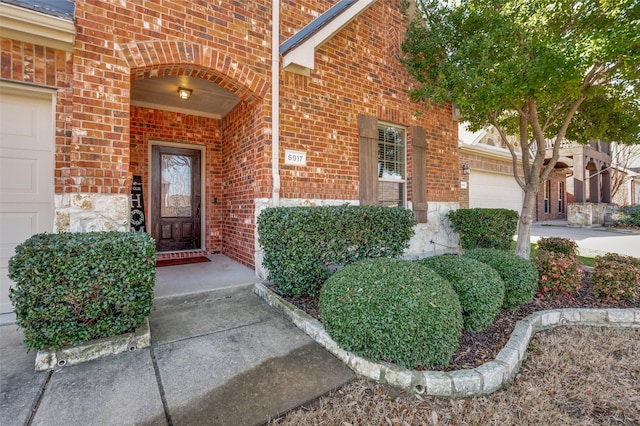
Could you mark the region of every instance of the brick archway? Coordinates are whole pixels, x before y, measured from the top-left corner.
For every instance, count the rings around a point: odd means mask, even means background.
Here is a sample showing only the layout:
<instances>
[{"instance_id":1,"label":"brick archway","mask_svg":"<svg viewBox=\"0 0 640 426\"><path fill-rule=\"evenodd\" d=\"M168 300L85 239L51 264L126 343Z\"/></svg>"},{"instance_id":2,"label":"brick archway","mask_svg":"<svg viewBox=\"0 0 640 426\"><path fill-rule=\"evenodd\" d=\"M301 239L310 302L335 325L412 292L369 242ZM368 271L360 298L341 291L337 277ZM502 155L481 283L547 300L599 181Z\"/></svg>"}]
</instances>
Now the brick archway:
<instances>
[{"instance_id":1,"label":"brick archway","mask_svg":"<svg viewBox=\"0 0 640 426\"><path fill-rule=\"evenodd\" d=\"M242 100L250 104L265 97L269 89L269 84L251 69L220 52L212 48L195 43L157 40L125 44L120 46L121 53L131 72L131 81L163 76L186 75L205 79L213 82L237 95Z\"/></svg>"}]
</instances>

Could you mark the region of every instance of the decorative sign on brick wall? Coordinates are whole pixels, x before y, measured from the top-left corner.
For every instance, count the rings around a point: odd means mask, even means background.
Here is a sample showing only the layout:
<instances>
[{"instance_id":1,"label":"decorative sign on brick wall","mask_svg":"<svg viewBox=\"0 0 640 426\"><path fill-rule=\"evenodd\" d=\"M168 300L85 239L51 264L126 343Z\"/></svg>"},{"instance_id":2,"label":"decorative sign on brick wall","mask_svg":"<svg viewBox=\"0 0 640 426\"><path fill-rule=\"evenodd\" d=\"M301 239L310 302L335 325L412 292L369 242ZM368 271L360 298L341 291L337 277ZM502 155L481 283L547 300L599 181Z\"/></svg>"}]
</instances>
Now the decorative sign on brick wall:
<instances>
[{"instance_id":1,"label":"decorative sign on brick wall","mask_svg":"<svg viewBox=\"0 0 640 426\"><path fill-rule=\"evenodd\" d=\"M306 152L300 151L291 150L285 149L285 165L306 166Z\"/></svg>"},{"instance_id":2,"label":"decorative sign on brick wall","mask_svg":"<svg viewBox=\"0 0 640 426\"><path fill-rule=\"evenodd\" d=\"M143 194L142 177L134 174L131 191L131 212L130 221L131 225L130 230L133 232L145 232L146 228L144 212L144 203Z\"/></svg>"}]
</instances>

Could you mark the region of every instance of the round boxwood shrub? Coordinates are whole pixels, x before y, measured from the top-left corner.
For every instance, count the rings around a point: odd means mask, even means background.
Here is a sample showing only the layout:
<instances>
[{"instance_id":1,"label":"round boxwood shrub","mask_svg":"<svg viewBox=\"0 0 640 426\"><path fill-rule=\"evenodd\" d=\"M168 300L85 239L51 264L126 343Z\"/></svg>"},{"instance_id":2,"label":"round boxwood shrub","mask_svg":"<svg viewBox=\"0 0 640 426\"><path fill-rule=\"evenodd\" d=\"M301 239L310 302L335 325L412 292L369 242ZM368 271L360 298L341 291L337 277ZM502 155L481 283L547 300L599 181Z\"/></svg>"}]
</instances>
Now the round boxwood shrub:
<instances>
[{"instance_id":1,"label":"round boxwood shrub","mask_svg":"<svg viewBox=\"0 0 640 426\"><path fill-rule=\"evenodd\" d=\"M555 237L543 237L538 240L537 245L539 250L563 254L569 256L577 256L579 252L579 248L577 243L569 238Z\"/></svg>"},{"instance_id":2,"label":"round boxwood shrub","mask_svg":"<svg viewBox=\"0 0 640 426\"><path fill-rule=\"evenodd\" d=\"M459 345L462 323L461 307L456 294L449 283L434 272L417 263L398 259L377 258L365 260L348 265L331 276L321 289L319 303L320 314L327 332L342 348L372 360L392 361L406 368L412 368L446 364Z\"/></svg>"},{"instance_id":3,"label":"round boxwood shrub","mask_svg":"<svg viewBox=\"0 0 640 426\"><path fill-rule=\"evenodd\" d=\"M504 301L505 285L496 270L485 264L472 259L455 255L443 255L423 259L418 262L433 270L451 283L460 300L465 328L474 331L481 331L488 327L496 317Z\"/></svg>"},{"instance_id":4,"label":"round boxwood shrub","mask_svg":"<svg viewBox=\"0 0 640 426\"><path fill-rule=\"evenodd\" d=\"M536 267L532 262L521 257L512 252L494 249L485 249L484 248L465 251L465 256L481 262L495 269L502 279L505 285L505 294L504 301L502 306L507 309L516 309L522 304L530 302L534 297L538 285L539 277L538 271Z\"/></svg>"}]
</instances>

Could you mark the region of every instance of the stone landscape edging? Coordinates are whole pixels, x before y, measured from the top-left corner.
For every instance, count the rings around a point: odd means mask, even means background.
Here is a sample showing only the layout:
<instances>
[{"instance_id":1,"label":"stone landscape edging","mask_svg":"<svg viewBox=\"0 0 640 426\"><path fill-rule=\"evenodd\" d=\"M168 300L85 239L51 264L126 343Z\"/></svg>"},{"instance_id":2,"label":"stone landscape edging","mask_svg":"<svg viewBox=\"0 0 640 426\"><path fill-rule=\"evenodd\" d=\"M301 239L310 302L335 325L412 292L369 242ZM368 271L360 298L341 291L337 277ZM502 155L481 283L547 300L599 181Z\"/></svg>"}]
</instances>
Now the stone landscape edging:
<instances>
[{"instance_id":1,"label":"stone landscape edging","mask_svg":"<svg viewBox=\"0 0 640 426\"><path fill-rule=\"evenodd\" d=\"M73 365L110 355L125 352L131 352L151 345L151 337L148 317L145 317L142 323L135 331L115 336L92 340L76 346L64 347L58 349L40 350L37 352L35 362L35 372L49 370L54 368Z\"/></svg>"},{"instance_id":2,"label":"stone landscape edging","mask_svg":"<svg viewBox=\"0 0 640 426\"><path fill-rule=\"evenodd\" d=\"M536 312L517 322L509 340L493 361L485 363L475 368L446 372L409 370L392 364L373 362L340 348L324 329L320 322L292 304L281 298L262 283L255 283L254 292L271 306L285 314L299 328L347 365L358 375L414 393L434 396L459 398L488 395L510 384L513 380L525 358L530 340L536 332L562 325L603 326L622 328L640 328L640 309L624 309L602 308L597 309L571 308L541 311Z\"/></svg>"}]
</instances>

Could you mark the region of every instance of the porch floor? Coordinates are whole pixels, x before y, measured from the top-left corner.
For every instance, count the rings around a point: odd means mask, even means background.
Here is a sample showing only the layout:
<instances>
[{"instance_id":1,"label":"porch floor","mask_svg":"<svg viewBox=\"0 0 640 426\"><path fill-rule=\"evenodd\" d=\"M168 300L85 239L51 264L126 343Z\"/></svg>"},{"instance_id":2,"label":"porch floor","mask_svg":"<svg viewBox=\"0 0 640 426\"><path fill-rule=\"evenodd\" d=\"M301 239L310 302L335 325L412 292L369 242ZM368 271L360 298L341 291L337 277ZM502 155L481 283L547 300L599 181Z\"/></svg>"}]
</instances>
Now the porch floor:
<instances>
[{"instance_id":1,"label":"porch floor","mask_svg":"<svg viewBox=\"0 0 640 426\"><path fill-rule=\"evenodd\" d=\"M262 281L253 270L221 254L206 255L212 262L206 262L162 267L156 268L156 280L154 297L156 300L183 295L187 295L215 290L246 286Z\"/></svg>"}]
</instances>

